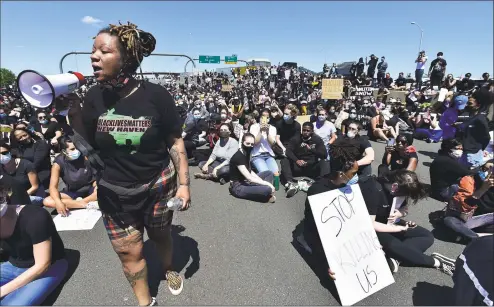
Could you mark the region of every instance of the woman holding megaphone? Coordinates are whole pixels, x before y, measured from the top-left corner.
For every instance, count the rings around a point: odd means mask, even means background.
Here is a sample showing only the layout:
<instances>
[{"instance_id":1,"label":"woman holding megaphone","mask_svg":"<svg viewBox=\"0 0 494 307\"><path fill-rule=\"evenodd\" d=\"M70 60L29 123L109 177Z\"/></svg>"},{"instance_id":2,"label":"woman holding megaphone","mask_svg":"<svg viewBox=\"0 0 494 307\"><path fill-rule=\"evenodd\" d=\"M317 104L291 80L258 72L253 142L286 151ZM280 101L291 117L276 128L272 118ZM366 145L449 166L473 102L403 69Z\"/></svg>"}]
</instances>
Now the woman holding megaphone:
<instances>
[{"instance_id":1,"label":"woman holding megaphone","mask_svg":"<svg viewBox=\"0 0 494 307\"><path fill-rule=\"evenodd\" d=\"M161 256L169 289L175 295L179 294L183 287L183 278L172 269L172 249L171 226L173 211L168 209L167 202L174 197L183 203L180 210L187 210L190 204L190 180L185 147L181 134L181 122L172 96L164 87L142 80L136 80L135 76L143 58L149 56L155 48L156 41L152 34L139 30L135 24L113 25L100 31L95 38L90 58L95 78L99 85L91 87L85 97L82 111L79 103L73 104L69 114L69 119L75 132L84 137L88 144L97 150L104 165L100 169L97 182L98 190L97 194L99 206L103 214L103 220L113 247L122 262L124 273L132 287L140 306L155 305L157 300L150 295L147 279L147 268L143 253L143 233L145 227L150 239L154 241Z\"/></svg>"}]
</instances>

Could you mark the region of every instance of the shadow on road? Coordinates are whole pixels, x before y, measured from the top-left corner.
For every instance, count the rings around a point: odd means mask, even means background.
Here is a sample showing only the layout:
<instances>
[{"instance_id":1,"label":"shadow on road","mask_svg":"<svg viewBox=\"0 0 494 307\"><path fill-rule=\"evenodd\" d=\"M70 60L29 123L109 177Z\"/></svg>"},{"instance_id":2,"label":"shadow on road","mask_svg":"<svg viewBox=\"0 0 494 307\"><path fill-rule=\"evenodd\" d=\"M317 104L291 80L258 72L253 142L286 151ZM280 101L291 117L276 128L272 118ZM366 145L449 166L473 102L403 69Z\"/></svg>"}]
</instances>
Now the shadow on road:
<instances>
[{"instance_id":1,"label":"shadow on road","mask_svg":"<svg viewBox=\"0 0 494 307\"><path fill-rule=\"evenodd\" d=\"M326 258L324 252L320 253L314 252L311 254L306 251L297 241L297 237L303 233L303 219L296 227L292 234L292 240L291 244L309 266L317 277L318 277L322 286L328 290L335 299L341 304L339 296L334 282L330 278L328 274L328 266Z\"/></svg>"},{"instance_id":2,"label":"shadow on road","mask_svg":"<svg viewBox=\"0 0 494 307\"><path fill-rule=\"evenodd\" d=\"M453 288L446 286L440 286L436 285L426 282L418 282L414 288L412 289L413 293L412 298L414 306L444 306L453 305Z\"/></svg>"},{"instance_id":3,"label":"shadow on road","mask_svg":"<svg viewBox=\"0 0 494 307\"><path fill-rule=\"evenodd\" d=\"M80 252L76 250L69 249L65 249L66 256L68 263L68 269L66 275L64 279L60 284L45 300L41 306L51 306L55 303L63 288L65 284L71 277L77 268L79 264L80 260Z\"/></svg>"},{"instance_id":4,"label":"shadow on road","mask_svg":"<svg viewBox=\"0 0 494 307\"><path fill-rule=\"evenodd\" d=\"M186 267L191 257L192 261L186 269L184 275L186 280L190 278L199 270L200 264L200 256L197 242L194 239L180 234L186 229L180 225L172 225L172 234L174 251L173 252L173 267L175 271L180 272ZM144 254L148 267L148 279L151 295L156 296L158 292L158 288L162 280L164 280L164 272L161 261L159 257L153 241L147 240L144 244Z\"/></svg>"},{"instance_id":5,"label":"shadow on road","mask_svg":"<svg viewBox=\"0 0 494 307\"><path fill-rule=\"evenodd\" d=\"M423 162L422 164L426 167L430 167L432 163L430 162Z\"/></svg>"},{"instance_id":6,"label":"shadow on road","mask_svg":"<svg viewBox=\"0 0 494 307\"><path fill-rule=\"evenodd\" d=\"M433 152L420 150L417 152L419 153L426 156L430 157L431 159L435 159L438 155L438 153L437 152Z\"/></svg>"}]
</instances>

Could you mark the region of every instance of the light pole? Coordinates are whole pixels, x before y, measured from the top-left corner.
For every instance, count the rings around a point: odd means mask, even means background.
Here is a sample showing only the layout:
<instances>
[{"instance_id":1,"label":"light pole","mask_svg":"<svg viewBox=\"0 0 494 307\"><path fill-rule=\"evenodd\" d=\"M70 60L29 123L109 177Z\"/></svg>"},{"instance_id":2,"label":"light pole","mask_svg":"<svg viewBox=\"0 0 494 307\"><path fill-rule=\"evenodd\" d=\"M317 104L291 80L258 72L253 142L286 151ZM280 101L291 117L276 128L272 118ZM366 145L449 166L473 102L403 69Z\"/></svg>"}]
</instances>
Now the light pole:
<instances>
[{"instance_id":1,"label":"light pole","mask_svg":"<svg viewBox=\"0 0 494 307\"><path fill-rule=\"evenodd\" d=\"M419 47L419 53L421 50L421 48L423 36L423 29L415 22L411 22L412 25L415 25L420 29L421 33Z\"/></svg>"}]
</instances>

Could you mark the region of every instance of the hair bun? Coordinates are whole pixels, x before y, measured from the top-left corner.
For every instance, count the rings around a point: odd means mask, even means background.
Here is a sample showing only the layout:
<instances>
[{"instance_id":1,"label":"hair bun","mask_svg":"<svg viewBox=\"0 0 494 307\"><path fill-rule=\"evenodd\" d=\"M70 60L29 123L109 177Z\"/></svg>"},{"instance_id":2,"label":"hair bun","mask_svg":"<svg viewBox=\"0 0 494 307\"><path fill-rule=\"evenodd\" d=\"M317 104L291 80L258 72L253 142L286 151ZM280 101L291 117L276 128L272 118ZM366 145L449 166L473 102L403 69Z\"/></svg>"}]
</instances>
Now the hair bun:
<instances>
[{"instance_id":1,"label":"hair bun","mask_svg":"<svg viewBox=\"0 0 494 307\"><path fill-rule=\"evenodd\" d=\"M139 39L140 41L142 56L146 57L150 56L155 49L156 44L156 40L154 36L151 33L143 31L139 31L140 37Z\"/></svg>"}]
</instances>

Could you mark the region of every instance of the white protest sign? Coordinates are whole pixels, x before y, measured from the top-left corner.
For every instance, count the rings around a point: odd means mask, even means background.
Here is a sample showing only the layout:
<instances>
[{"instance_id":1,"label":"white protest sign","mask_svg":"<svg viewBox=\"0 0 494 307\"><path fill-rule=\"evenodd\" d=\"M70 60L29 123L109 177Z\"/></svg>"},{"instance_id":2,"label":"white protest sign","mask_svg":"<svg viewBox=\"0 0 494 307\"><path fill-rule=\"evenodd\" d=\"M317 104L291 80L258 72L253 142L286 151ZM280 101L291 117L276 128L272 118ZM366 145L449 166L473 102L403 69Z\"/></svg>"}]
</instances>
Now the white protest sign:
<instances>
[{"instance_id":1,"label":"white protest sign","mask_svg":"<svg viewBox=\"0 0 494 307\"><path fill-rule=\"evenodd\" d=\"M346 306L355 304L363 299L393 283L394 279L388 265L373 226L359 186L351 185L346 187L314 195L308 198L329 266L335 274L335 282L342 305Z\"/></svg>"}]
</instances>

